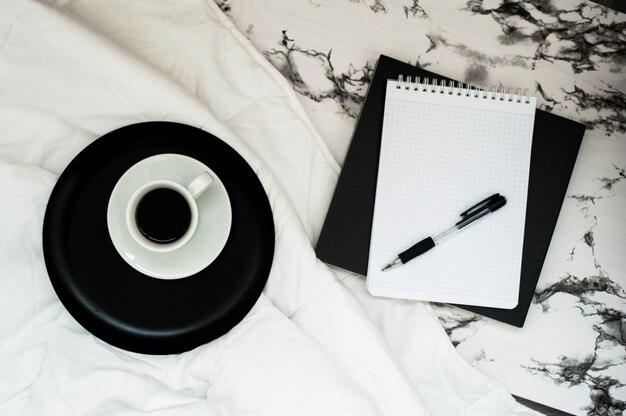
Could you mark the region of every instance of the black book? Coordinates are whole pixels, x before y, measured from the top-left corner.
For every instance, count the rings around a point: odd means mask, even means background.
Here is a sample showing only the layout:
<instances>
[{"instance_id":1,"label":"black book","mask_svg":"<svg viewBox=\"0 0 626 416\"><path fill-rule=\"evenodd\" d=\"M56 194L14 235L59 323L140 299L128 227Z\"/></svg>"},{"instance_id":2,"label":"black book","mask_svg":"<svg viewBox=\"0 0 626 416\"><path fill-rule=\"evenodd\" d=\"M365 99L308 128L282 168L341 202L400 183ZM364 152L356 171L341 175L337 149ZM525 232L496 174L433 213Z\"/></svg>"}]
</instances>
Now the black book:
<instances>
[{"instance_id":1,"label":"black book","mask_svg":"<svg viewBox=\"0 0 626 416\"><path fill-rule=\"evenodd\" d=\"M379 59L358 120L352 139L316 248L317 256L325 263L365 276L367 271L382 130L386 84L388 79L397 79L399 75L424 78L450 80L446 77L400 61L381 55ZM458 305L462 308L519 327L523 326L559 214L585 129L583 124L537 109L535 114L522 263L518 305L513 309L504 309Z\"/></svg>"}]
</instances>

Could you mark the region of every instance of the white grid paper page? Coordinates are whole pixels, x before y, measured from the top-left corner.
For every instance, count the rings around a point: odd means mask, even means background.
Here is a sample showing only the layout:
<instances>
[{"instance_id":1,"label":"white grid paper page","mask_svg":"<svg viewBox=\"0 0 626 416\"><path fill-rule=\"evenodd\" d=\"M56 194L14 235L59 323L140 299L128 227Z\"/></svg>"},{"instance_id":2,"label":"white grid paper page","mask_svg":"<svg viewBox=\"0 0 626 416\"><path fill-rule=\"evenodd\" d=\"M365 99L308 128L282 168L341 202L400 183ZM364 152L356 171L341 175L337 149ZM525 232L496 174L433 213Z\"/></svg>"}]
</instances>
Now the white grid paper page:
<instances>
[{"instance_id":1,"label":"white grid paper page","mask_svg":"<svg viewBox=\"0 0 626 416\"><path fill-rule=\"evenodd\" d=\"M530 159L536 100L532 97L528 103L469 96L463 96L399 89L397 81L388 81L368 270L367 287L372 295L505 308L516 307L518 299ZM424 254L402 266L383 272L381 268L419 240L438 233L459 221L461 212L495 192L506 197L507 203L503 208L471 225Z\"/></svg>"}]
</instances>

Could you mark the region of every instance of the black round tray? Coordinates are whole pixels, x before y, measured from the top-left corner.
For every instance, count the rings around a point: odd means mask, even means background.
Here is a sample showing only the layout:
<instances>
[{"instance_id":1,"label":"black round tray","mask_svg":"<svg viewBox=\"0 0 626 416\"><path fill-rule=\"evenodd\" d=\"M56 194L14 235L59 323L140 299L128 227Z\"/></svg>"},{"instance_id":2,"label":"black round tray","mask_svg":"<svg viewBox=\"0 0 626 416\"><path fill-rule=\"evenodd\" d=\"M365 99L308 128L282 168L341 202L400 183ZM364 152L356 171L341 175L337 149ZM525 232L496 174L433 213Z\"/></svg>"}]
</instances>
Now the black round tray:
<instances>
[{"instance_id":1,"label":"black round tray","mask_svg":"<svg viewBox=\"0 0 626 416\"><path fill-rule=\"evenodd\" d=\"M246 315L259 297L268 277L273 258L275 236L271 209L265 192L255 173L240 155L221 140L202 130L182 124L166 122L147 122L124 127L102 136L87 147L71 162L60 177L51 195L45 215L43 230L43 251L50 279L58 296L71 315L91 333L111 344L130 351L151 354L168 354L186 351L223 335ZM107 227L107 210L109 198L116 183L128 168L143 159L160 153L177 153L194 158L208 166L218 175L227 190L232 209L232 222L230 234L223 250L213 263L194 275L176 280L163 280L150 277L138 272L124 261L113 246Z\"/></svg>"}]
</instances>

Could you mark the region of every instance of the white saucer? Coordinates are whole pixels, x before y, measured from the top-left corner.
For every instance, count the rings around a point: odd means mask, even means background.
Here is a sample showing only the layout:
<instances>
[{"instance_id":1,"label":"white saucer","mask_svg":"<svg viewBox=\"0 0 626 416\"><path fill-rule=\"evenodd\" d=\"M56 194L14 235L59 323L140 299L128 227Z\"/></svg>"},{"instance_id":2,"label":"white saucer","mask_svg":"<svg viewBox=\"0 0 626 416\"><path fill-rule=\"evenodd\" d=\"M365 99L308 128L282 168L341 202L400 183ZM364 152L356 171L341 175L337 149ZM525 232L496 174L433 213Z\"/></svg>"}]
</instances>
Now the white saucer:
<instances>
[{"instance_id":1,"label":"white saucer","mask_svg":"<svg viewBox=\"0 0 626 416\"><path fill-rule=\"evenodd\" d=\"M226 189L217 175L206 165L190 157L178 154L160 154L145 159L135 164L124 173L115 186L110 196L107 213L107 225L112 242L121 257L131 266L140 272L149 276L162 279L177 279L190 276L204 269L215 260L224 247L230 233L232 218L231 205ZM214 183L197 200L199 219L198 226L192 238L182 247L171 252L159 253L151 251L139 245L130 234L126 224L125 213L128 202L134 192L145 183L155 180L168 179L185 186L204 171L208 171L214 177Z\"/></svg>"}]
</instances>

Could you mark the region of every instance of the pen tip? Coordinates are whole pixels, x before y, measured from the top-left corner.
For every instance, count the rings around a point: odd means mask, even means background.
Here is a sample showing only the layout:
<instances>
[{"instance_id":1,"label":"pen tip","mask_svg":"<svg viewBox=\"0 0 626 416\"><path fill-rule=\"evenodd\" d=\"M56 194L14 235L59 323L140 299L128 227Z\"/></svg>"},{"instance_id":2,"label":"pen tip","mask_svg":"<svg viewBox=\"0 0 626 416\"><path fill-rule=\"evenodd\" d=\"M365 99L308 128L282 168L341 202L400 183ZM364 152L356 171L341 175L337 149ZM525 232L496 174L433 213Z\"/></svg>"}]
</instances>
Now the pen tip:
<instances>
[{"instance_id":1,"label":"pen tip","mask_svg":"<svg viewBox=\"0 0 626 416\"><path fill-rule=\"evenodd\" d=\"M402 264L402 261L399 259L401 258L396 258L396 259L382 268L381 271L383 271L383 272L398 266Z\"/></svg>"}]
</instances>

